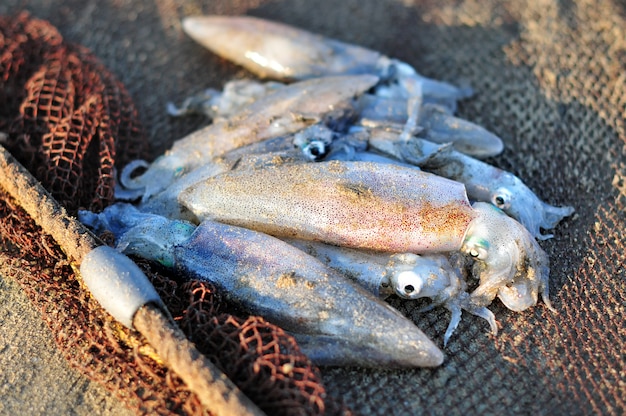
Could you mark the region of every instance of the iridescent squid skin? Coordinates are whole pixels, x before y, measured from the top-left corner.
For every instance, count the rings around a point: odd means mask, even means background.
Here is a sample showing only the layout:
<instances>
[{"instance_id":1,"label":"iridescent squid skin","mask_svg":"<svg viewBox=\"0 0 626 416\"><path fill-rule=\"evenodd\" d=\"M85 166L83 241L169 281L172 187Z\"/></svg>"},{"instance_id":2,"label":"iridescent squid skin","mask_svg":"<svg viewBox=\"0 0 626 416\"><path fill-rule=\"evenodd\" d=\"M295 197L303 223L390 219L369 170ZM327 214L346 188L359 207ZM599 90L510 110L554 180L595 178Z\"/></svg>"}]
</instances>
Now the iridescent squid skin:
<instances>
[{"instance_id":1,"label":"iridescent squid skin","mask_svg":"<svg viewBox=\"0 0 626 416\"><path fill-rule=\"evenodd\" d=\"M387 253L350 249L318 242L293 239L285 239L288 243L315 257L327 265L347 276L372 293L383 298L395 295L408 300L427 298L432 300L432 305L424 310L429 310L435 306L442 305L451 312L452 316L444 337L444 347L460 322L462 309L483 318L489 323L492 334L497 335L497 326L494 314L484 306L480 307L472 304L465 280L462 275L458 257L454 255L432 254L418 255L411 253Z\"/></svg>"},{"instance_id":2,"label":"iridescent squid skin","mask_svg":"<svg viewBox=\"0 0 626 416\"><path fill-rule=\"evenodd\" d=\"M271 166L264 169L227 172L194 185L180 194L178 201L202 220L208 219L264 232L276 236L318 241L353 248L392 252L410 252L418 254L461 251L477 260L474 273L481 283L472 294L472 302L479 307L486 306L497 296L500 288L520 280L528 281L548 300L548 258L531 234L519 223L491 205L477 202L470 206L463 184L437 176L401 166L363 162L332 162ZM528 304L537 303L530 292Z\"/></svg>"},{"instance_id":3,"label":"iridescent squid skin","mask_svg":"<svg viewBox=\"0 0 626 416\"><path fill-rule=\"evenodd\" d=\"M98 215L88 215L81 219L93 226L108 228L116 235L118 249L126 253L157 261L184 276L210 281L231 300L252 313L263 316L294 335L304 353L319 365L331 365L381 367L433 367L442 364L444 354L414 324L390 306L313 257L278 239L255 231L209 221L202 222L199 226L139 211L130 204L115 204Z\"/></svg>"},{"instance_id":4,"label":"iridescent squid skin","mask_svg":"<svg viewBox=\"0 0 626 416\"><path fill-rule=\"evenodd\" d=\"M329 117L336 118L351 110L353 97L359 95L377 83L379 78L371 75L345 75L307 80L284 87L253 102L235 115L229 118L220 120L175 142L171 149L147 166L147 171L132 180L127 172L123 172L122 186L130 192L117 191L117 196L121 199L133 200L140 196L144 202L152 196L164 190L178 178L209 161L213 158L236 148L281 135L295 132ZM133 169L137 164L131 164Z\"/></svg>"}]
</instances>

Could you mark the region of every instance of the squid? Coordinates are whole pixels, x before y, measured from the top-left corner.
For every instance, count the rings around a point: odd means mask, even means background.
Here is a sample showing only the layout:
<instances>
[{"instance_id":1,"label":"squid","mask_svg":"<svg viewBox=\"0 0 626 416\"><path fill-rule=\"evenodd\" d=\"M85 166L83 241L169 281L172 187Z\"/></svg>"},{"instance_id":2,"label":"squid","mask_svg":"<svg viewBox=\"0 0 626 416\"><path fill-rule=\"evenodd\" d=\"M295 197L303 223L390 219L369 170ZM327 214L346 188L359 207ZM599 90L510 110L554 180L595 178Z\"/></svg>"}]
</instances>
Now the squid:
<instances>
[{"instance_id":1,"label":"squid","mask_svg":"<svg viewBox=\"0 0 626 416\"><path fill-rule=\"evenodd\" d=\"M242 66L261 77L282 80L300 80L340 74L371 74L382 78L378 87L382 95L408 98L418 84L421 88L420 95L445 102L454 101L471 96L471 90L457 87L447 83L427 78L419 74L408 64L369 49L331 39L280 23L249 16L191 16L183 19L183 30L193 39L213 52Z\"/></svg>"},{"instance_id":2,"label":"squid","mask_svg":"<svg viewBox=\"0 0 626 416\"><path fill-rule=\"evenodd\" d=\"M182 219L192 221L196 218L183 206L178 203L178 195L187 188L203 180L234 169L255 169L263 166L280 163L303 163L319 160L327 155L337 133L322 123L318 123L305 128L297 132L251 143L245 146L239 147L206 161L197 167L179 175L162 191L146 197L136 205L141 211L160 215L173 219ZM355 141L351 146L357 145ZM122 181L127 182L128 178Z\"/></svg>"},{"instance_id":3,"label":"squid","mask_svg":"<svg viewBox=\"0 0 626 416\"><path fill-rule=\"evenodd\" d=\"M417 135L426 140L440 144L450 144L456 150L464 154L481 159L498 155L503 151L504 147L502 140L497 136L484 128L466 120L453 116L446 108L436 104L424 103L420 109L415 134L401 136L402 140L408 140L410 136ZM382 128L402 131L407 121L406 112L402 110L405 103L401 100L392 98L378 97L369 94L365 94L359 98L359 119L354 123L359 126Z\"/></svg>"},{"instance_id":4,"label":"squid","mask_svg":"<svg viewBox=\"0 0 626 416\"><path fill-rule=\"evenodd\" d=\"M176 141L170 150L150 164L139 160L128 165L122 173L121 187L116 190L116 198L126 200L133 200L139 198L144 202L154 195L164 190L178 178L204 164L213 158L231 150L256 142L301 130L326 118L341 118L352 111L352 98L362 93L377 83L379 78L371 75L345 75L307 80L281 88L246 106L233 117L221 120ZM132 178L131 173L139 167L148 169L139 176Z\"/></svg>"},{"instance_id":5,"label":"squid","mask_svg":"<svg viewBox=\"0 0 626 416\"><path fill-rule=\"evenodd\" d=\"M449 108L434 103L424 103L421 107L417 121L420 136L430 141L442 144L451 143L456 150L474 157L483 158L500 154L504 147L501 139L485 129L469 121L454 116ZM216 121L234 116L246 106L286 85L275 82L260 82L252 80L235 80L225 83L223 92L212 89L208 89L195 96L188 98L179 108L169 102L167 109L169 115L176 116L199 113L203 114ZM366 93L356 98L354 125L399 128L407 124L406 99L383 97Z\"/></svg>"},{"instance_id":6,"label":"squid","mask_svg":"<svg viewBox=\"0 0 626 416\"><path fill-rule=\"evenodd\" d=\"M371 129L366 133L369 147L405 163L411 163L431 173L463 183L470 198L479 201L489 202L517 220L526 227L535 238L542 240L552 238L553 234L542 234L541 230L552 230L561 220L574 212L574 208L569 206L557 207L544 202L517 176L457 151L449 147L439 145L417 137L412 137L408 140L403 140L399 134L386 129Z\"/></svg>"},{"instance_id":7,"label":"squid","mask_svg":"<svg viewBox=\"0 0 626 416\"><path fill-rule=\"evenodd\" d=\"M415 325L382 300L392 295L405 299L427 298L452 312L444 337L445 347L465 311L486 320L495 336L498 324L488 307L496 298L512 311L523 311L537 304L539 297L553 311L549 296L549 259L537 241L553 237L542 232L553 228L574 209L545 204L517 177L478 160L501 153L503 140L479 126L454 116L458 100L471 96L471 90L424 77L408 64L369 49L322 37L290 26L251 17L204 16L183 19L185 33L210 50L273 82L238 80L226 84L223 92L208 90L177 107L170 103L167 110L172 116L200 110L210 116L212 124L175 142L171 149L151 163L135 160L122 171L115 197L120 201L99 214L80 212L81 220L101 231L105 229L115 233L118 250L155 261L185 276L211 281L232 301L292 332L305 353L318 364L396 367L430 367L442 364L443 354ZM469 278L478 280L477 288L468 293Z\"/></svg>"},{"instance_id":8,"label":"squid","mask_svg":"<svg viewBox=\"0 0 626 416\"><path fill-rule=\"evenodd\" d=\"M332 365L378 367L432 367L442 365L443 353L420 329L396 310L339 273L313 257L281 240L252 230L205 220L197 226L188 222L169 219L158 215L141 212L130 204L118 203L99 214L81 213L81 220L98 230L107 229L114 233L119 251L158 262L184 276L210 281L230 300L254 314L259 314L293 334L304 353L318 365Z\"/></svg>"},{"instance_id":9,"label":"squid","mask_svg":"<svg viewBox=\"0 0 626 416\"><path fill-rule=\"evenodd\" d=\"M463 276L461 266L455 263L463 263L456 255L449 256L441 254L419 255L411 253L384 253L350 249L317 242L292 239L285 239L288 243L315 257L329 266L341 272L358 283L372 293L383 298L393 295L409 300L428 298L434 302L422 310L426 311L437 305L442 305L451 312L451 319L444 335L444 345L445 347L460 322L462 310L466 310L472 314L481 317L487 321L493 335L497 335L497 325L494 314L485 307L476 307L468 301L467 285Z\"/></svg>"},{"instance_id":10,"label":"squid","mask_svg":"<svg viewBox=\"0 0 626 416\"><path fill-rule=\"evenodd\" d=\"M471 89L458 87L422 76L409 64L366 48L323 37L285 24L248 16L191 16L183 19L183 30L194 40L215 53L240 65L261 77L283 80L301 80L337 74L371 74L380 78L373 92L378 96L405 99L407 119L403 131L406 137L416 130L422 102L435 102L454 112L456 108L456 101L473 95Z\"/></svg>"},{"instance_id":11,"label":"squid","mask_svg":"<svg viewBox=\"0 0 626 416\"><path fill-rule=\"evenodd\" d=\"M230 171L202 181L184 190L178 197L178 202L192 212L199 221L211 220L255 230L276 236L318 241L350 248L398 253L407 252L422 254L460 251L476 260L472 271L480 285L470 294L470 302L477 307L488 306L497 296L509 294L512 290L521 297L513 306L519 311L536 304L539 294L549 307L549 258L525 227L491 204L480 202L470 204L463 184L408 167L380 163L331 161L312 164L292 164L269 166L263 169Z\"/></svg>"}]
</instances>

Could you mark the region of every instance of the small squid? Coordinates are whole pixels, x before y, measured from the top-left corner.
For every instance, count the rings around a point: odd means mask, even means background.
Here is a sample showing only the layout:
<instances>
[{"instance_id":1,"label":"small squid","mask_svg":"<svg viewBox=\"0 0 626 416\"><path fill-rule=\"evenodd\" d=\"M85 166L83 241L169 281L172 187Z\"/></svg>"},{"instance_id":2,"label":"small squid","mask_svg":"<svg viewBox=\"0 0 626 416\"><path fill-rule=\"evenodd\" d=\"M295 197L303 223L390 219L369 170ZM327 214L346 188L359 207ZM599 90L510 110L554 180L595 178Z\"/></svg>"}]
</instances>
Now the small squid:
<instances>
[{"instance_id":1,"label":"small squid","mask_svg":"<svg viewBox=\"0 0 626 416\"><path fill-rule=\"evenodd\" d=\"M421 254L461 251L477 260L472 270L481 283L471 295L471 302L478 307L486 306L508 286L525 282L528 286L524 300L528 306L536 304L538 293L548 303L549 259L526 228L490 204L479 202L470 204L463 184L415 169L388 164L331 161L312 164L291 164L271 166L262 169L231 171L202 181L184 190L178 197L179 201L201 221L208 219L256 230L277 236L320 241L346 247L399 253L406 252Z\"/></svg>"},{"instance_id":2,"label":"small squid","mask_svg":"<svg viewBox=\"0 0 626 416\"><path fill-rule=\"evenodd\" d=\"M433 301L432 306L442 305L450 311L452 316L444 337L444 347L460 322L462 309L483 318L489 323L493 335L497 335L497 326L494 314L485 307L477 307L471 304L465 281L458 266L453 264L449 256L440 254L418 255L411 253L397 253L393 254L350 249L317 242L292 239L284 240L311 255L357 282L372 293L383 298L395 294L401 298L413 300L427 297Z\"/></svg>"},{"instance_id":3,"label":"small squid","mask_svg":"<svg viewBox=\"0 0 626 416\"><path fill-rule=\"evenodd\" d=\"M454 116L445 108L439 105L426 103L421 106L417 122L417 129L416 134L425 139L435 143L444 144L450 143L454 149L464 154L479 158L484 158L498 155L504 150L504 144L499 137L483 128L471 122ZM357 124L367 127L373 127L393 129L402 131L407 119L403 101L395 98L379 97L369 94L365 94L359 98L360 109ZM404 141L409 137L403 137Z\"/></svg>"},{"instance_id":4,"label":"small squid","mask_svg":"<svg viewBox=\"0 0 626 416\"><path fill-rule=\"evenodd\" d=\"M353 106L352 99L377 83L379 78L371 75L344 75L308 80L286 86L253 102L235 115L229 118L218 121L175 142L172 148L149 165L144 162L132 163L122 173L122 185L126 190L120 189L115 192L118 199L132 200L141 197L144 202L152 196L164 190L178 178L212 159L230 150L270 138L294 132L327 118L340 118L351 112ZM130 178L130 171L138 167L147 167L147 171L135 178Z\"/></svg>"},{"instance_id":5,"label":"small squid","mask_svg":"<svg viewBox=\"0 0 626 416\"><path fill-rule=\"evenodd\" d=\"M542 234L541 230L552 230L561 220L574 212L574 208L569 206L559 207L545 203L517 176L459 152L413 136L408 140L403 140L398 133L394 133L388 130L376 129L369 131L369 138L368 142L370 147L406 163L411 163L431 173L463 183L470 198L479 201L490 202L524 225L534 237L543 240L551 238L553 234Z\"/></svg>"}]
</instances>

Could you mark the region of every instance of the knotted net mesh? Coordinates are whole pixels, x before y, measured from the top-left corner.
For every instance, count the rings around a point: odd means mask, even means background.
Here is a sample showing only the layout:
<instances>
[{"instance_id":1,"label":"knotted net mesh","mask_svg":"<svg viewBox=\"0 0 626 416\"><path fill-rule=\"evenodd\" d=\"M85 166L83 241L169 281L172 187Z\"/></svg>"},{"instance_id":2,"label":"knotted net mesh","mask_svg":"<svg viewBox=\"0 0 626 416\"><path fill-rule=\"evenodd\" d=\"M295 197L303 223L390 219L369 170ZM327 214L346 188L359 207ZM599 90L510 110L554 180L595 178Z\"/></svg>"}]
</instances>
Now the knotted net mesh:
<instances>
[{"instance_id":1,"label":"knotted net mesh","mask_svg":"<svg viewBox=\"0 0 626 416\"><path fill-rule=\"evenodd\" d=\"M81 208L100 210L113 200L115 162L122 166L125 161L142 156L146 141L130 97L119 81L85 48L64 42L55 28L45 21L21 13L11 17L0 17L3 94L20 90L22 101L11 96L1 108L4 143L53 195L71 211ZM44 319L55 335L57 344L71 363L93 379L104 384L132 407L143 413L204 413L197 399L190 394L184 383L162 365L141 338L115 323L80 286L69 262L54 241L42 232L12 198L2 190L0 194L0 237L4 247L2 258L9 273L19 281L33 302L42 308ZM259 407L272 414L304 414L339 413L349 411L335 400L327 399L319 371L300 351L292 336L259 317L239 318L229 313L211 285L198 281L183 282L158 271L152 271L147 263L141 262L171 314L192 341L230 377ZM30 53L40 54L41 59L31 59Z\"/></svg>"},{"instance_id":2,"label":"knotted net mesh","mask_svg":"<svg viewBox=\"0 0 626 416\"><path fill-rule=\"evenodd\" d=\"M323 368L320 375L328 396L344 398L356 412L367 414L621 414L626 412L626 330L624 316L626 307L625 230L626 218L626 132L623 125L626 108L626 7L616 0L454 1L293 1L178 2L169 0L92 2L31 0L33 14L50 20L67 39L87 45L129 89L148 128L153 157L169 147L171 142L207 122L201 117L171 120L163 115L166 100L178 101L206 87L220 88L227 79L253 76L202 49L182 34L180 18L194 13L247 14L276 20L381 51L412 64L424 75L454 83L468 83L477 94L460 104L459 114L501 136L507 147L502 155L489 161L520 176L547 203L573 205L577 213L557 227L554 239L540 243L551 258L551 299L558 313L551 313L542 304L522 313L513 313L497 302L490 307L499 321L500 333L492 338L483 321L466 315L445 350L445 365L433 370L378 370ZM27 274L21 281L35 281L46 276L56 279L63 255L48 253L52 243L39 235L19 232L11 241L12 247L35 247L38 256L21 261L17 252L5 249L2 275ZM168 397L162 411L185 412L196 406L172 376L167 376L131 401L139 411L149 412L156 396ZM131 360L144 354L121 343L94 351L91 371L107 373L112 367L97 364L101 352L120 354L118 364L129 370L117 392L131 391L142 375L163 372ZM420 303L395 300L391 302L440 345L450 316L443 308L419 314ZM113 339L111 324L93 316L92 303L80 313L70 303L59 306L73 312L78 332L89 329ZM13 201L3 196L3 231L17 229L16 218L4 214L19 212ZM33 289L41 298L40 304L48 321L50 305L67 295ZM2 91L4 102L22 103L24 91ZM50 325L62 343L70 340L54 318ZM23 6L19 0L10 0L0 10L7 14ZM20 56L16 51L8 70L19 72ZM237 325L222 323L229 330Z\"/></svg>"}]
</instances>

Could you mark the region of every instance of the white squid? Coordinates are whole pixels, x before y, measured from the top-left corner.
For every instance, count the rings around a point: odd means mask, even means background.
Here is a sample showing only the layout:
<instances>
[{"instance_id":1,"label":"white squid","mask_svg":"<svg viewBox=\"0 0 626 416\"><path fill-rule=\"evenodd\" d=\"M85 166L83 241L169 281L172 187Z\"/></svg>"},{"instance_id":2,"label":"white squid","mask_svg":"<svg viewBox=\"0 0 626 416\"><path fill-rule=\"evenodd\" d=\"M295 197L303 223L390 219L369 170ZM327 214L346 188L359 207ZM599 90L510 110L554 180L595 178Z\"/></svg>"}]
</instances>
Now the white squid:
<instances>
[{"instance_id":1,"label":"white squid","mask_svg":"<svg viewBox=\"0 0 626 416\"><path fill-rule=\"evenodd\" d=\"M406 99L407 119L403 134L408 135L417 129L420 108L423 102L436 102L455 112L456 101L470 96L473 92L468 88L459 88L449 84L424 77L408 64L369 49L327 38L288 25L249 16L194 16L183 19L183 29L192 38L215 53L240 65L260 76L283 80L300 80L338 74L371 74L381 78L374 91L378 96Z\"/></svg>"},{"instance_id":2,"label":"white squid","mask_svg":"<svg viewBox=\"0 0 626 416\"><path fill-rule=\"evenodd\" d=\"M230 118L220 120L175 142L172 148L149 165L144 162L131 164L123 173L122 187L115 192L119 199L131 200L141 197L144 202L149 198L165 189L181 176L208 162L213 158L233 149L270 138L294 132L321 121L327 118L340 118L353 109L352 98L362 93L377 83L379 78L371 75L346 75L307 80L284 87L255 101ZM147 171L135 178L131 178L130 173L137 167L147 167Z\"/></svg>"}]
</instances>

